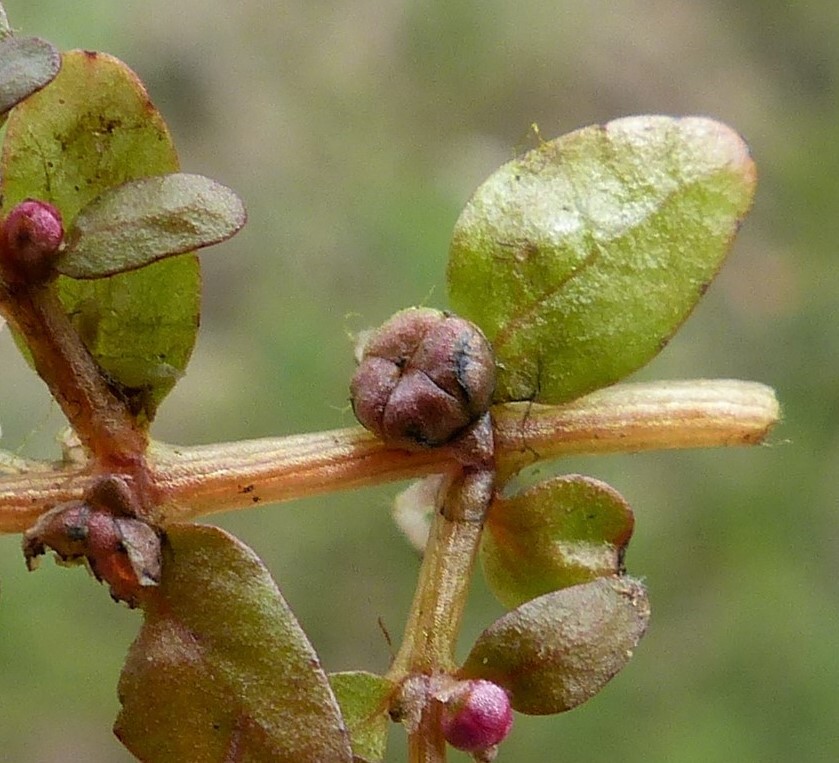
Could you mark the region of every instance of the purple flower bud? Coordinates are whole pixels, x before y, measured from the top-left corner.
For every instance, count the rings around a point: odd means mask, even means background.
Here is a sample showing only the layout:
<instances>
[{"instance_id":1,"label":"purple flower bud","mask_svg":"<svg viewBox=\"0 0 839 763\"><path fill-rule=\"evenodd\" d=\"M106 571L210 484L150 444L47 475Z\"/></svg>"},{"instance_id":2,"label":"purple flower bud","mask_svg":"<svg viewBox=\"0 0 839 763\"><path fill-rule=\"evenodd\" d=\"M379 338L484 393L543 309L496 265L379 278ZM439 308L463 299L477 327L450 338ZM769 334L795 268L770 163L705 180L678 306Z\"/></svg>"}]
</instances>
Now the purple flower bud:
<instances>
[{"instance_id":1,"label":"purple flower bud","mask_svg":"<svg viewBox=\"0 0 839 763\"><path fill-rule=\"evenodd\" d=\"M351 397L354 411L361 424L390 444L403 447L433 447L447 443L482 416L491 405L495 384L495 364L491 346L476 325L456 316L425 307L400 311L379 328L368 335L357 370L351 384Z\"/></svg>"},{"instance_id":2,"label":"purple flower bud","mask_svg":"<svg viewBox=\"0 0 839 763\"><path fill-rule=\"evenodd\" d=\"M0 228L0 263L3 279L12 284L25 284L40 283L49 278L53 271L53 265L63 240L64 233L61 215L57 209L48 203L36 200L27 199L13 208Z\"/></svg>"},{"instance_id":3,"label":"purple flower bud","mask_svg":"<svg viewBox=\"0 0 839 763\"><path fill-rule=\"evenodd\" d=\"M505 739L511 728L513 720L510 700L504 689L494 683L484 680L463 681L445 701L442 717L442 730L445 738L453 747L467 752L478 753L493 747Z\"/></svg>"}]
</instances>

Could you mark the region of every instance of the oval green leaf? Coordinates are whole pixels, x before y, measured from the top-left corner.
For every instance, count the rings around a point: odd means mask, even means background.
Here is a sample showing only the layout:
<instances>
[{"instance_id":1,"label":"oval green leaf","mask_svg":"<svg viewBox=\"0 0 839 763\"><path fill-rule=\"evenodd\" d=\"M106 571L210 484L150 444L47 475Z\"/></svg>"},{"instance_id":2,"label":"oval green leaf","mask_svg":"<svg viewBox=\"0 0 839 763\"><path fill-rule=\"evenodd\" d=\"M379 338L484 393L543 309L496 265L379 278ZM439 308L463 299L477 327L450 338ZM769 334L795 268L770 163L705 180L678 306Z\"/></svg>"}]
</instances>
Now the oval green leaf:
<instances>
[{"instance_id":1,"label":"oval green leaf","mask_svg":"<svg viewBox=\"0 0 839 763\"><path fill-rule=\"evenodd\" d=\"M301 761L351 762L349 738L329 683L314 651L263 564L252 551L230 535L212 526L176 525L168 527L161 584L143 603L145 617L141 632L131 648L118 686L122 707L114 731L131 752L146 763L221 763L232 760L259 763L297 763Z\"/></svg>"},{"instance_id":2,"label":"oval green leaf","mask_svg":"<svg viewBox=\"0 0 839 763\"><path fill-rule=\"evenodd\" d=\"M131 181L107 191L80 211L66 237L66 246L55 266L58 271L73 278L94 279L140 268L164 258L221 242L235 234L245 224L246 214L242 202L232 190L208 178L198 175L177 173Z\"/></svg>"},{"instance_id":3,"label":"oval green leaf","mask_svg":"<svg viewBox=\"0 0 839 763\"><path fill-rule=\"evenodd\" d=\"M51 202L61 211L66 229L70 229L81 209L111 188L139 178L176 172L179 163L168 130L136 75L119 60L101 53L75 51L64 54L60 74L46 87L20 104L10 114L2 155L2 214L27 197ZM92 355L131 403L140 420L152 420L157 407L185 369L197 335L200 299L200 274L196 255L184 254L132 272L94 281L80 281L60 276L56 285L60 298Z\"/></svg>"},{"instance_id":4,"label":"oval green leaf","mask_svg":"<svg viewBox=\"0 0 839 763\"><path fill-rule=\"evenodd\" d=\"M705 118L648 116L620 119L603 126L588 127L542 145L502 167L477 189L455 225L448 274L451 303L455 311L479 324L494 346L499 366L497 401L528 400L559 404L622 379L654 357L689 314L720 267L739 224L752 204L756 171L742 138L724 125Z\"/></svg>"},{"instance_id":5,"label":"oval green leaf","mask_svg":"<svg viewBox=\"0 0 839 763\"><path fill-rule=\"evenodd\" d=\"M615 576L623 573L623 557L634 527L634 518L630 507L618 492L603 482L579 475L570 475L541 483L520 494L493 502L487 518L480 551L484 575L491 590L504 605L511 608L549 592L591 581L599 577Z\"/></svg>"},{"instance_id":6,"label":"oval green leaf","mask_svg":"<svg viewBox=\"0 0 839 763\"><path fill-rule=\"evenodd\" d=\"M336 697L349 732L354 758L358 763L378 763L383 760L386 752L387 736L390 722L389 709L389 701L396 688L393 683L380 675L361 671L353 671L330 674L329 680Z\"/></svg>"},{"instance_id":7,"label":"oval green leaf","mask_svg":"<svg viewBox=\"0 0 839 763\"><path fill-rule=\"evenodd\" d=\"M56 77L61 65L61 57L57 49L48 42L39 38L6 36L0 39L0 115L3 115L19 103L45 86Z\"/></svg>"},{"instance_id":8,"label":"oval green leaf","mask_svg":"<svg viewBox=\"0 0 839 763\"><path fill-rule=\"evenodd\" d=\"M463 678L483 678L504 687L510 695L513 708L522 713L536 715L553 714L572 709L596 694L625 666L648 626L649 604L645 590L640 583L625 577L611 577L553 592L528 602L501 618L480 635L460 672Z\"/></svg>"}]
</instances>

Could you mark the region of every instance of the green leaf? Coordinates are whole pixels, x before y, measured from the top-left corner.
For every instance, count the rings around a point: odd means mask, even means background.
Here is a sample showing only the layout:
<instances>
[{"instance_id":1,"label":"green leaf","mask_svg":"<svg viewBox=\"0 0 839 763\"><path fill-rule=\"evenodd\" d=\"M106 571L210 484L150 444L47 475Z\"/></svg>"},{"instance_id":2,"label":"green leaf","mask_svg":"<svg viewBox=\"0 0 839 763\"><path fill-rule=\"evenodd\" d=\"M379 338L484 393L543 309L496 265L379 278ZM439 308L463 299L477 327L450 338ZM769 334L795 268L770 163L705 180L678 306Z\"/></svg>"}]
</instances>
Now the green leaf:
<instances>
[{"instance_id":1,"label":"green leaf","mask_svg":"<svg viewBox=\"0 0 839 763\"><path fill-rule=\"evenodd\" d=\"M263 564L252 551L230 535L212 526L174 525L167 529L162 581L143 604L145 617L141 632L131 648L118 686L122 707L114 731L130 751L145 763L221 763L232 760L259 763L297 763L301 761L352 761L348 736L336 701L314 651Z\"/></svg>"},{"instance_id":2,"label":"green leaf","mask_svg":"<svg viewBox=\"0 0 839 763\"><path fill-rule=\"evenodd\" d=\"M634 517L629 506L617 491L598 480L578 475L571 475L541 483L520 494L493 502L487 518L481 546L481 560L488 586L502 603L511 608L549 592L623 572L623 556L633 531Z\"/></svg>"},{"instance_id":3,"label":"green leaf","mask_svg":"<svg viewBox=\"0 0 839 763\"><path fill-rule=\"evenodd\" d=\"M4 114L19 103L48 84L57 74L61 65L60 53L48 42L39 38L6 36L0 39L0 115Z\"/></svg>"},{"instance_id":4,"label":"green leaf","mask_svg":"<svg viewBox=\"0 0 839 763\"><path fill-rule=\"evenodd\" d=\"M620 380L653 358L686 318L719 269L740 222L751 205L755 184L755 169L744 141L730 128L705 118L629 117L580 130L545 144L500 168L475 193L457 221L452 240L448 276L452 308L479 325L493 344L499 367L497 401L524 400L559 404Z\"/></svg>"},{"instance_id":5,"label":"green leaf","mask_svg":"<svg viewBox=\"0 0 839 763\"><path fill-rule=\"evenodd\" d=\"M178 161L168 130L136 76L121 61L101 53L75 51L64 54L61 72L50 84L15 108L10 116L2 154L2 215L26 197L49 201L61 211L66 230L71 228L80 210L112 187L140 178L178 171ZM200 276L197 257L186 253L132 272L94 281L79 281L60 276L56 286L62 302L92 355L127 397L140 417L151 421L157 407L185 369L197 334L200 298Z\"/></svg>"},{"instance_id":6,"label":"green leaf","mask_svg":"<svg viewBox=\"0 0 839 763\"><path fill-rule=\"evenodd\" d=\"M544 595L522 605L497 621L480 635L460 673L463 678L482 678L498 684L509 692L513 709L526 714L539 715L559 713L574 708L596 694L630 659L648 624L649 604L645 589L638 582L625 577L604 578Z\"/></svg>"},{"instance_id":7,"label":"green leaf","mask_svg":"<svg viewBox=\"0 0 839 763\"><path fill-rule=\"evenodd\" d=\"M390 721L389 712L389 700L396 687L392 682L379 675L361 671L330 674L329 679L349 731L354 758L362 763L378 763L383 760L386 751L387 735Z\"/></svg>"},{"instance_id":8,"label":"green leaf","mask_svg":"<svg viewBox=\"0 0 839 763\"><path fill-rule=\"evenodd\" d=\"M206 177L181 173L165 175L132 181L107 191L80 211L66 237L66 247L56 264L57 271L74 278L92 279L140 268L160 259L217 243L231 237L245 224L246 214L243 204L232 190Z\"/></svg>"}]
</instances>

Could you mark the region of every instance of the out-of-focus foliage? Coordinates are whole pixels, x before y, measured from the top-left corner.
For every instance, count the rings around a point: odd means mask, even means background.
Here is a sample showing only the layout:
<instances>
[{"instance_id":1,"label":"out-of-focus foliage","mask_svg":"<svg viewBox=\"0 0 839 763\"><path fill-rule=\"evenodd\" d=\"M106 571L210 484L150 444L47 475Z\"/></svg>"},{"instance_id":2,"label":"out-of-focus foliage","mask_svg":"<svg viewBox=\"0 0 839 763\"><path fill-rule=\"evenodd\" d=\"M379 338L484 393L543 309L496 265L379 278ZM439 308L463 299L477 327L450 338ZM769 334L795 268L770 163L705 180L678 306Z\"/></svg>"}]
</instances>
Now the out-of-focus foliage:
<instances>
[{"instance_id":1,"label":"out-of-focus foliage","mask_svg":"<svg viewBox=\"0 0 839 763\"><path fill-rule=\"evenodd\" d=\"M60 46L109 50L137 70L172 129L185 171L211 176L236 190L247 203L251 223L217 256L204 257L203 331L187 374L160 410L153 432L169 440L196 442L350 425L345 388L354 364L346 332L378 324L395 310L416 303L445 306L445 263L453 222L476 186L501 164L538 143L528 127L536 121L543 139L631 113L706 114L737 128L749 141L759 173L757 201L718 279L669 347L641 372L644 379L712 376L752 378L776 386L786 414L772 448L568 460L556 468L604 478L624 495L637 515L628 567L646 581L654 614L647 634L628 667L592 701L560 718L518 717L498 761L545 760L545 749L579 761L836 760L835 721L839 711L836 617L839 605L839 330L836 323L839 174L839 5L824 0L808 3L581 2L442 0L420 3L355 0L339 3L192 0L125 3L97 0L6 0L10 21L23 34L47 38ZM12 761L123 763L129 758L109 731L117 710L115 679L141 618L114 606L83 572L43 564L36 575L24 572L17 538L0 538L0 748ZM387 515L394 487L251 511L219 520L261 553L329 670L384 670L391 655L378 621L397 639L409 604L418 561ZM0 338L0 414L4 446L27 455L51 454L59 417L4 331ZM502 613L478 577L462 643L466 647ZM392 733L387 761L404 760L398 728Z\"/></svg>"}]
</instances>

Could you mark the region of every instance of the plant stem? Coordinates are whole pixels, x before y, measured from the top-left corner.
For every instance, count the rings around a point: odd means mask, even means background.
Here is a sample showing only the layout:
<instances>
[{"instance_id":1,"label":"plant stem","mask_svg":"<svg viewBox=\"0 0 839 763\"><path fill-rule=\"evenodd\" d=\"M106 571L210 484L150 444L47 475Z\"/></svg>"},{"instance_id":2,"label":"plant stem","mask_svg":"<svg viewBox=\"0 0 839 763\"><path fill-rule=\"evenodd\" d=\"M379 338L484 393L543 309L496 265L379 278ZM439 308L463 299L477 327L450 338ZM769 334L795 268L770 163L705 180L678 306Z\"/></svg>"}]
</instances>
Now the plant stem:
<instances>
[{"instance_id":1,"label":"plant stem","mask_svg":"<svg viewBox=\"0 0 839 763\"><path fill-rule=\"evenodd\" d=\"M431 700L425 707L418 725L408 737L408 757L409 763L445 763L447 750L441 727L440 717L442 709L440 703Z\"/></svg>"},{"instance_id":2,"label":"plant stem","mask_svg":"<svg viewBox=\"0 0 839 763\"><path fill-rule=\"evenodd\" d=\"M16 287L13 292L0 285L0 306L11 324L24 336L38 373L45 382L83 444L92 455L96 465L105 468L135 468L142 464L147 444L146 434L138 428L126 405L108 385L99 367L87 350L63 309L51 284Z\"/></svg>"},{"instance_id":3,"label":"plant stem","mask_svg":"<svg viewBox=\"0 0 839 763\"><path fill-rule=\"evenodd\" d=\"M492 497L494 472L483 469L467 469L448 483L441 508L435 513L424 555L417 588L405 632L406 636L389 672L391 678L398 680L408 673L422 673L447 672L455 669L454 651L485 517Z\"/></svg>"},{"instance_id":4,"label":"plant stem","mask_svg":"<svg viewBox=\"0 0 839 763\"><path fill-rule=\"evenodd\" d=\"M490 464L462 468L458 474L445 482L442 488L442 502L435 513L401 647L387 675L394 682L401 683L407 678L415 683L416 676L428 676L427 691L414 699L420 706L412 708L411 715L418 716L418 722L408 725L409 743L409 760L413 763L442 763L446 758L446 747L440 724L440 704L434 695L435 679L456 671L455 650L484 522L493 494L495 472ZM487 433L492 438L492 431L488 426Z\"/></svg>"},{"instance_id":5,"label":"plant stem","mask_svg":"<svg viewBox=\"0 0 839 763\"><path fill-rule=\"evenodd\" d=\"M781 415L773 390L764 385L750 382L701 380L613 386L559 407L514 403L494 407L496 463L502 477L540 460L569 455L760 444ZM418 452L389 449L359 427L295 436L191 447L152 446L148 456L152 479L165 502L161 508L165 521L185 521L213 513L450 471L456 459L448 448ZM82 470L57 466L54 470L0 477L0 532L20 532L32 525L42 512L58 503L79 498L92 480Z\"/></svg>"}]
</instances>

